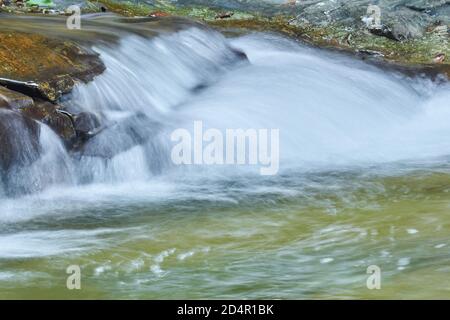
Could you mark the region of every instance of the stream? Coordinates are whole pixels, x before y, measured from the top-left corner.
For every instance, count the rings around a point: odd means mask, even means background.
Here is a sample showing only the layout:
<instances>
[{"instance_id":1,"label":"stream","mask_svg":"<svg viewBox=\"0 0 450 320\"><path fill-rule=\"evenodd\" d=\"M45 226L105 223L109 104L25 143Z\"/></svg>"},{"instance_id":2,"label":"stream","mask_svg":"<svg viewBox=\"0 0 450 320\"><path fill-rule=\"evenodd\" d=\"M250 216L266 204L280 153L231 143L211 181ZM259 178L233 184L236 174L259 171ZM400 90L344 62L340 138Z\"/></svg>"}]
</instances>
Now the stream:
<instances>
[{"instance_id":1,"label":"stream","mask_svg":"<svg viewBox=\"0 0 450 320\"><path fill-rule=\"evenodd\" d=\"M15 185L39 185L38 191L16 197L0 196L0 298L244 299L365 298L450 298L450 108L450 83L419 76L413 78L374 66L348 56L311 47L271 33L224 34L182 19L140 20L121 19L107 14L86 16L85 29L69 33L58 18L29 18L28 23L55 36L79 41L99 54L107 70L88 84L79 84L61 103L69 110L93 112L111 126L90 140L82 153L68 152L56 134L41 123L41 158L15 175ZM171 159L171 134L180 127L192 132L195 121L201 121L206 129L280 129L279 169L276 175L263 176L255 165L175 165ZM73 264L81 267L81 290L66 289L66 269ZM381 291L366 288L368 266L377 265L382 271ZM23 28L23 17L10 25L13 30Z\"/></svg>"}]
</instances>

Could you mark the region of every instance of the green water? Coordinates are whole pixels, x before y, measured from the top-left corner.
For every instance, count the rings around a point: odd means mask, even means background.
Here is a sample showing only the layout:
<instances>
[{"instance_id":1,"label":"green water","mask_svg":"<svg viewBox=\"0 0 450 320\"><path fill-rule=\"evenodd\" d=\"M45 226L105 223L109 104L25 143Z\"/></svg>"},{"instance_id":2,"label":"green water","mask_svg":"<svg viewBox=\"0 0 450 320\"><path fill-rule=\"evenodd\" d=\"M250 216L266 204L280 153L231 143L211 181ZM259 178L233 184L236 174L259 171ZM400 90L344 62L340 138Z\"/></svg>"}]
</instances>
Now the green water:
<instances>
[{"instance_id":1,"label":"green water","mask_svg":"<svg viewBox=\"0 0 450 320\"><path fill-rule=\"evenodd\" d=\"M8 249L3 248L0 263L0 298L101 299L119 298L126 299L149 298L153 299L242 298L254 299L275 298L313 299L332 298L370 298L381 299L404 298L450 298L450 193L450 175L446 168L391 174L355 172L345 173L333 172L300 176L281 176L278 184L271 185L264 181L222 182L214 186L199 187L191 192L204 197L180 197L185 190L168 187L166 200L147 201L151 196L148 189L141 198L119 198L120 190L70 209L61 214L56 204L50 214L4 224L2 238L9 235L8 244L25 255L20 244L29 246L28 257L8 257ZM70 265L79 265L81 269L81 290L66 289L66 268ZM369 290L366 286L368 265L378 265L381 269L381 290ZM142 191L140 187L127 186L130 193ZM37 201L44 206L49 206L47 197Z\"/></svg>"}]
</instances>

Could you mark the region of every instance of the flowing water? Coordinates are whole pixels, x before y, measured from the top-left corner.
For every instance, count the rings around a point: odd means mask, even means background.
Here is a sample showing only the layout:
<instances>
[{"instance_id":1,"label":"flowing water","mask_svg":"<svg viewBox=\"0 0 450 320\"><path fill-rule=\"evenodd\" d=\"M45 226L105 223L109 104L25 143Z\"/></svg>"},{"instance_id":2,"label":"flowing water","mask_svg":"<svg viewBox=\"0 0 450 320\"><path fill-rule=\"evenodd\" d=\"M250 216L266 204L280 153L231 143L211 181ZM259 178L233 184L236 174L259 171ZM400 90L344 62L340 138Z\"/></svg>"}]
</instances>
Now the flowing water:
<instances>
[{"instance_id":1,"label":"flowing water","mask_svg":"<svg viewBox=\"0 0 450 320\"><path fill-rule=\"evenodd\" d=\"M276 35L255 34L226 38L219 33L200 26L180 24L177 30L143 36L145 25L136 24L132 33L129 25L121 27L120 39L114 45L101 42L90 44L99 53L107 68L106 72L87 85L81 83L63 103L70 110L90 110L112 125L90 141L83 153L69 154L55 134L42 124L41 143L44 153L26 173L17 172L17 179L25 183L31 178L41 190L21 197L2 197L0 204L0 298L334 298L450 298L450 89L449 84L422 78L407 78L341 55L311 48ZM183 127L190 131L199 119L206 128L280 129L280 170L276 176L261 176L256 166L174 165L170 158L172 130ZM68 290L66 268L77 264L81 269L81 290ZM367 270L372 264L381 268L381 290L367 290ZM112 25L106 23L96 31L107 35ZM238 51L247 54L247 62Z\"/></svg>"}]
</instances>

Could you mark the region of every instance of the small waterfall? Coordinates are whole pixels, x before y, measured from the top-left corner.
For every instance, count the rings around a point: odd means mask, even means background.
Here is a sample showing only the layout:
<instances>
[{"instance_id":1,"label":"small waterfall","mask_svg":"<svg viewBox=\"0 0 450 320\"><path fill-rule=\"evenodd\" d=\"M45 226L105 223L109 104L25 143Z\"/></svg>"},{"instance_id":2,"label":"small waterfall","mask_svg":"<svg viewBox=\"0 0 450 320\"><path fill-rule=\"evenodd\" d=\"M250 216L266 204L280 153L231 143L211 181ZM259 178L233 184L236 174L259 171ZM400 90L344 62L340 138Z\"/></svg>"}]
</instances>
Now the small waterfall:
<instances>
[{"instance_id":1,"label":"small waterfall","mask_svg":"<svg viewBox=\"0 0 450 320\"><path fill-rule=\"evenodd\" d=\"M95 183L111 184L150 181L157 175L168 174L174 166L170 160L170 133L177 128L192 130L194 120L202 120L206 128L231 129L265 128L280 129L281 143L280 150L281 170L296 168L301 171L316 168L327 170L341 166L357 166L448 155L450 148L450 126L445 120L448 115L449 86L437 84L425 79L408 79L403 76L384 71L347 57L310 48L276 36L256 34L228 40L219 33L208 29L194 27L149 39L131 34L123 38L119 46L98 46L94 48L101 56L107 68L106 72L87 85L79 84L65 103L68 110L94 112L102 119L103 129L79 150L69 156L56 136L46 126L41 125L39 160L30 165L17 167L8 174L9 184L28 193L40 190L47 186L61 184L83 185ZM211 177L216 169L202 166L194 169ZM239 174L241 168L227 168L225 175Z\"/></svg>"},{"instance_id":2,"label":"small waterfall","mask_svg":"<svg viewBox=\"0 0 450 320\"><path fill-rule=\"evenodd\" d=\"M129 119L107 134L107 138L92 145L95 152L85 152L88 157L100 152L111 155L106 161L84 157L80 163L97 163L93 165L82 165L85 181L125 181L132 177L147 179L171 166L169 156L171 131L177 128L192 130L194 121L202 120L206 128L228 129L280 128L282 169L296 168L303 170L353 165L357 166L410 159L447 155L450 148L449 140L441 137L450 134L450 126L444 124L439 130L431 116L441 117L435 113L447 112L442 103L448 96L448 86L437 84L425 79L408 79L401 75L383 71L354 59L305 47L292 41L275 36L256 34L229 40L214 31L191 28L180 32L150 40L131 36L122 40L119 50L104 47L96 48L107 65L106 73L87 86L78 86L72 100L79 109L95 110L108 120ZM250 63L242 63L239 53L244 51ZM200 171L211 172L210 168L200 167ZM109 147L110 141L116 141L113 148ZM133 170L126 166L135 163ZM234 167L230 172L240 171Z\"/></svg>"},{"instance_id":3,"label":"small waterfall","mask_svg":"<svg viewBox=\"0 0 450 320\"><path fill-rule=\"evenodd\" d=\"M141 112L155 116L159 113L168 113L176 106L184 102L195 93L195 89L206 86L218 78L238 60L239 53L231 48L224 37L220 33L196 28L192 28L172 34L150 39L130 35L122 40L119 48L98 47L93 49L99 52L107 68L104 74L86 86L79 86L74 92L72 101L75 106L91 111L104 112L117 111L128 112Z\"/></svg>"},{"instance_id":4,"label":"small waterfall","mask_svg":"<svg viewBox=\"0 0 450 320\"><path fill-rule=\"evenodd\" d=\"M73 161L67 152L62 142L59 138L48 126L41 124L40 144L42 149L39 159L30 166L30 176L36 178L41 189L48 186L61 185L72 185L76 180L74 173Z\"/></svg>"},{"instance_id":5,"label":"small waterfall","mask_svg":"<svg viewBox=\"0 0 450 320\"><path fill-rule=\"evenodd\" d=\"M3 179L2 184L3 193L9 196L14 196L42 191L44 189L51 186L64 184L69 185L73 183L73 169L71 160L58 136L47 126L22 117L10 111L0 110L3 113L2 118L2 126L6 125L6 127L0 129L2 132L2 140L3 156L2 163L5 167L2 175Z\"/></svg>"},{"instance_id":6,"label":"small waterfall","mask_svg":"<svg viewBox=\"0 0 450 320\"><path fill-rule=\"evenodd\" d=\"M79 182L83 183L98 182L107 183L137 181L148 181L156 173L160 173L163 168L169 166L170 147L166 128L178 120L174 116L178 107L196 96L202 89L211 85L224 74L244 61L242 53L230 47L227 41L220 33L196 28L192 28L172 34L150 39L130 35L122 40L119 48L99 47L94 49L100 53L107 68L106 72L90 84L77 86L68 105L68 109L83 110L99 114L105 123L106 129L87 143L84 147L77 163Z\"/></svg>"},{"instance_id":7,"label":"small waterfall","mask_svg":"<svg viewBox=\"0 0 450 320\"><path fill-rule=\"evenodd\" d=\"M193 120L202 120L206 126L223 130L227 128L280 128L280 155L283 169L295 167L300 170L308 170L316 167L326 170L334 169L340 166L361 166L396 161L448 155L450 150L450 124L443 121L447 117L450 88L448 84L439 84L423 78L410 79L400 74L388 72L347 57L302 46L285 39L268 35L249 35L232 40L230 44L246 53L250 63L246 66L223 76L219 85L213 87L199 97L188 102L177 114L183 128L192 128Z\"/></svg>"}]
</instances>

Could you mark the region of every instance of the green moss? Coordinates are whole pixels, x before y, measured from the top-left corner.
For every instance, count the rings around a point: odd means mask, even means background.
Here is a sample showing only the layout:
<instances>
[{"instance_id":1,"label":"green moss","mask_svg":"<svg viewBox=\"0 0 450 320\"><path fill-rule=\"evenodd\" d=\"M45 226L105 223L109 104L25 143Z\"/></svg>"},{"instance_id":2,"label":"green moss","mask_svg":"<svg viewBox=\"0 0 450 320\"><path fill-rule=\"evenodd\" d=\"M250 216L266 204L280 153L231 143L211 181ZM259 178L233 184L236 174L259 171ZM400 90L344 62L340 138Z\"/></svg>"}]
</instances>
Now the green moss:
<instances>
[{"instance_id":1,"label":"green moss","mask_svg":"<svg viewBox=\"0 0 450 320\"><path fill-rule=\"evenodd\" d=\"M126 16L146 16L154 12L164 13L169 15L189 17L196 19L207 20L215 20L216 15L221 12L223 12L223 10L216 8L200 6L178 7L165 2L160 1L152 7L146 4L138 4L131 2L117 2L113 0L104 0L100 3L104 3L110 11ZM252 18L255 15L244 12L234 11L234 15L231 19L235 20Z\"/></svg>"},{"instance_id":2,"label":"green moss","mask_svg":"<svg viewBox=\"0 0 450 320\"><path fill-rule=\"evenodd\" d=\"M364 51L369 52L378 53L388 61L406 65L428 65L433 64L434 57L439 53L444 53L447 58L443 64L435 66L444 69L448 69L450 56L450 48L447 37L432 33L427 34L421 38L401 42L378 36L372 34L368 31L362 30L354 30L347 27L332 25L324 27L304 26L297 26L289 24L289 17L278 16L271 18L256 17L252 19L242 20L217 20L209 23L212 27L229 29L238 28L249 30L280 32L286 35L321 47L336 48L342 50L353 52L359 52Z\"/></svg>"},{"instance_id":3,"label":"green moss","mask_svg":"<svg viewBox=\"0 0 450 320\"><path fill-rule=\"evenodd\" d=\"M415 39L401 42L360 32L353 34L351 46L357 49L363 49L376 50L381 52L385 55L386 59L398 62L405 62L413 64L426 64L431 63L436 54L443 53L448 57L450 57L450 48L448 44L448 39L435 34L428 34L420 39Z\"/></svg>"},{"instance_id":4,"label":"green moss","mask_svg":"<svg viewBox=\"0 0 450 320\"><path fill-rule=\"evenodd\" d=\"M144 16L149 15L150 11L148 6L143 4L138 4L130 2L121 2L119 3L114 1L106 0L100 2L103 4L111 11L124 16ZM84 12L88 12L99 11L99 9L96 2L87 1L88 7L84 8Z\"/></svg>"}]
</instances>

